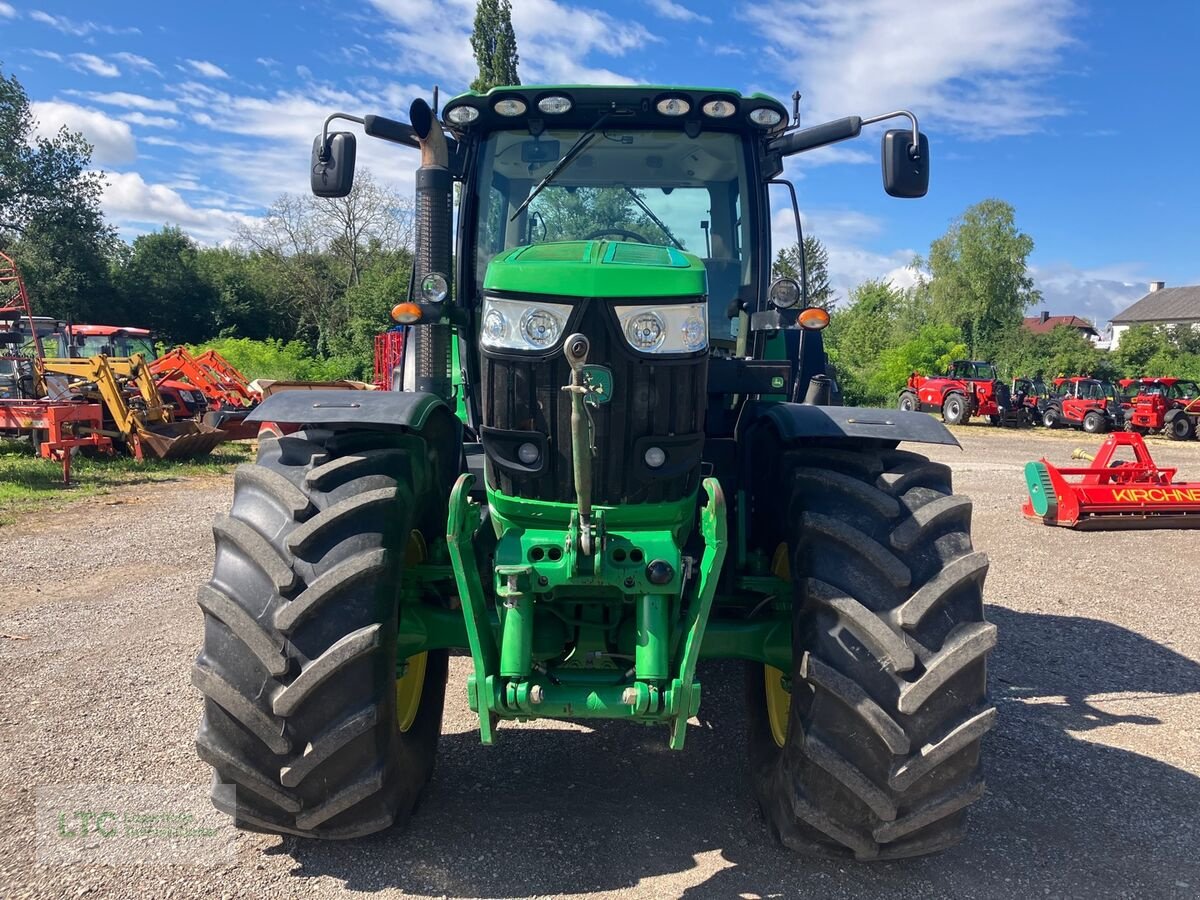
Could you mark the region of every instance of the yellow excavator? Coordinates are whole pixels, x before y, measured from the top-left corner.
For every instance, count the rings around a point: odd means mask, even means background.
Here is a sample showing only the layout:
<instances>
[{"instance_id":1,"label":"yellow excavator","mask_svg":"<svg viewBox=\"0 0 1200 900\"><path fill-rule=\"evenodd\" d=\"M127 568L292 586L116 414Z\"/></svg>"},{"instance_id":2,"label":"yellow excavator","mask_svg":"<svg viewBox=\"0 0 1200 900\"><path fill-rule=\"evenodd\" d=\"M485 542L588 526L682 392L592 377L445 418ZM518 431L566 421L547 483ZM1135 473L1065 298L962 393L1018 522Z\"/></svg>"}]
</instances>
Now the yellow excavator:
<instances>
[{"instance_id":1,"label":"yellow excavator","mask_svg":"<svg viewBox=\"0 0 1200 900\"><path fill-rule=\"evenodd\" d=\"M53 397L67 392L103 403L113 426L112 430L104 429L100 433L122 440L131 454L140 461L147 456L162 459L178 459L206 455L225 438L225 432L195 421L174 421L171 408L165 404L143 356L111 357L102 354L83 358L45 358L36 360L36 390L40 397Z\"/></svg>"}]
</instances>

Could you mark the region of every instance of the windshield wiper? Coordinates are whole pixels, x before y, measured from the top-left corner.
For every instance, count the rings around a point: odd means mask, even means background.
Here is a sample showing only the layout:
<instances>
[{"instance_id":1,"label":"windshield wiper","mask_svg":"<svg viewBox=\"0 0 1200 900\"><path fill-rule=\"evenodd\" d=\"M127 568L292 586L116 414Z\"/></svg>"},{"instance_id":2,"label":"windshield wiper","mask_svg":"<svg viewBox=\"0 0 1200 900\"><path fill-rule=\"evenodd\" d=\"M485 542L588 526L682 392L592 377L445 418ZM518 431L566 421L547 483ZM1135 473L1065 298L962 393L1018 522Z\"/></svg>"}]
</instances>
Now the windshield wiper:
<instances>
[{"instance_id":1,"label":"windshield wiper","mask_svg":"<svg viewBox=\"0 0 1200 900\"><path fill-rule=\"evenodd\" d=\"M588 130L581 134L574 143L536 186L510 217L510 222L515 220L539 194L549 184L591 143L601 125L603 125L612 114L613 110L609 109Z\"/></svg>"},{"instance_id":2,"label":"windshield wiper","mask_svg":"<svg viewBox=\"0 0 1200 900\"><path fill-rule=\"evenodd\" d=\"M672 233L663 221L659 218L636 192L627 186L622 186L625 191L641 209L666 236L676 248L682 251L685 250L683 246Z\"/></svg>"}]
</instances>

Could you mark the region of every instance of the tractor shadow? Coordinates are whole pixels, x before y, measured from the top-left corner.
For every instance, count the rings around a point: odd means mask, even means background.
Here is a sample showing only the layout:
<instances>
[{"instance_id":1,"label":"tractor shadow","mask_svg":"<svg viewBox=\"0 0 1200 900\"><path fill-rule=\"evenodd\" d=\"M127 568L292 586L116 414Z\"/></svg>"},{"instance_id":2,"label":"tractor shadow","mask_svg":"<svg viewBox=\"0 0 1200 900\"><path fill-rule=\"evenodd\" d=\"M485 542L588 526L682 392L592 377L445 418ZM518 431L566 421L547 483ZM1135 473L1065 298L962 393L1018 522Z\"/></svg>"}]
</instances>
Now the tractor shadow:
<instances>
[{"instance_id":1,"label":"tractor shadow","mask_svg":"<svg viewBox=\"0 0 1200 900\"><path fill-rule=\"evenodd\" d=\"M991 661L991 689L1001 716L984 749L989 793L974 809L966 842L937 856L903 862L867 864L799 858L775 845L751 798L743 763L742 667L735 663L709 664L699 672L705 691L701 726L689 729L686 750L677 754L666 749L664 730L602 722L591 732L512 726L502 728L497 746L484 749L474 731L443 735L437 771L421 806L408 827L346 844L283 839L272 852L292 857L296 878L333 877L354 891L397 890L421 895L507 897L622 891L635 896L740 897L911 896L915 897L1110 896L1186 897L1200 893L1200 777L1156 758L1097 742L1090 735L1108 728L1102 739L1197 764L1196 752L1181 737L1200 714L1200 664L1125 628L1097 620L1016 612L992 605L987 614L1001 628L1001 642Z\"/></svg>"}]
</instances>

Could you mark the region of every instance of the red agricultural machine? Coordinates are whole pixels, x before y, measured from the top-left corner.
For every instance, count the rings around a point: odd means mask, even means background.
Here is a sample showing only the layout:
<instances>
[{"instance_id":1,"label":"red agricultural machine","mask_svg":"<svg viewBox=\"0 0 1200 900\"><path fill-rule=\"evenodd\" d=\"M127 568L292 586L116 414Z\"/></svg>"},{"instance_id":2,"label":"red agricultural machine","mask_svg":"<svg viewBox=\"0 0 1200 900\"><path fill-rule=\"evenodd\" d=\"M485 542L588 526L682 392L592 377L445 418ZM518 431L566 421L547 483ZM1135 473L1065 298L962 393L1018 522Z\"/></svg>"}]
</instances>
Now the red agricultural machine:
<instances>
[{"instance_id":1,"label":"red agricultural machine","mask_svg":"<svg viewBox=\"0 0 1200 900\"><path fill-rule=\"evenodd\" d=\"M1091 434L1099 434L1122 428L1125 414L1113 383L1086 376L1057 377L1053 382L1056 390L1044 407L1042 422L1047 428L1074 427Z\"/></svg>"},{"instance_id":2,"label":"red agricultural machine","mask_svg":"<svg viewBox=\"0 0 1200 900\"><path fill-rule=\"evenodd\" d=\"M262 399L261 391L251 387L244 375L215 350L207 350L195 355L180 345L150 362L150 369L159 380L160 391L164 383L181 383L190 388L206 401L207 407L200 419L206 424L224 431L230 439L253 438L257 433L257 426L245 422L246 416Z\"/></svg>"},{"instance_id":3,"label":"red agricultural machine","mask_svg":"<svg viewBox=\"0 0 1200 900\"><path fill-rule=\"evenodd\" d=\"M963 424L975 416L986 416L993 425L1016 424L1009 387L1000 381L994 365L983 361L958 360L953 362L948 373L943 376L925 377L916 372L912 373L905 388L899 395L898 408L906 411L941 412L944 422L953 425Z\"/></svg>"},{"instance_id":4,"label":"red agricultural machine","mask_svg":"<svg viewBox=\"0 0 1200 900\"><path fill-rule=\"evenodd\" d=\"M1156 465L1140 434L1117 431L1108 436L1094 456L1076 448L1071 458L1091 461L1087 467L1059 468L1045 459L1025 464L1025 475L1029 496L1022 509L1025 516L1048 524L1084 530L1129 529L1169 527L1200 527L1200 482L1178 482L1174 480L1177 470Z\"/></svg>"},{"instance_id":5,"label":"red agricultural machine","mask_svg":"<svg viewBox=\"0 0 1200 900\"><path fill-rule=\"evenodd\" d=\"M1120 383L1121 387L1130 393L1125 421L1127 429L1141 434L1164 433L1176 440L1195 439L1200 422L1200 386L1194 381L1169 377L1151 378L1124 378Z\"/></svg>"},{"instance_id":6,"label":"red agricultural machine","mask_svg":"<svg viewBox=\"0 0 1200 900\"><path fill-rule=\"evenodd\" d=\"M44 357L43 336L48 320L35 320L23 280L13 260L0 252L0 388L0 435L15 437L27 436L35 451L45 458L61 463L64 483L69 483L72 453L80 446L111 454L112 444L110 438L100 433L104 413L100 404L84 402L66 392L51 396L37 393L35 368Z\"/></svg>"},{"instance_id":7,"label":"red agricultural machine","mask_svg":"<svg viewBox=\"0 0 1200 900\"><path fill-rule=\"evenodd\" d=\"M1025 421L1031 425L1041 425L1044 413L1052 398L1049 387L1040 375L1031 376L1014 377L1010 386L1011 403L1014 411L1022 413Z\"/></svg>"}]
</instances>

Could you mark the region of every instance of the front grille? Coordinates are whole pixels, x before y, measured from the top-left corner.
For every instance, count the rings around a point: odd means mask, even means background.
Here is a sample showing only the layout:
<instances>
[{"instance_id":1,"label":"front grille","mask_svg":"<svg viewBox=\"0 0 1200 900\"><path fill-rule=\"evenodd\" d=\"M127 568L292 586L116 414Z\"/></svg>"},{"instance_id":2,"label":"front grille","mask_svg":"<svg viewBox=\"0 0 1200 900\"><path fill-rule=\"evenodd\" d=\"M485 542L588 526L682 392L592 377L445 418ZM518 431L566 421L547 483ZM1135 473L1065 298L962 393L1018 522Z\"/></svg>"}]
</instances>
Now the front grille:
<instances>
[{"instance_id":1,"label":"front grille","mask_svg":"<svg viewBox=\"0 0 1200 900\"><path fill-rule=\"evenodd\" d=\"M606 366L614 372L612 401L591 409L595 427L592 501L600 506L680 499L696 489L699 477L699 452L703 439L708 355L666 359L634 353L617 330L616 318L603 300L577 302L585 307L570 324L570 331L586 334L591 344L587 362ZM570 369L560 348L547 357L482 350L482 422L485 428L540 433L548 440L547 466L537 474L522 474L500 466L489 456L486 464L489 483L507 495L572 503L575 499L572 474L569 395L560 389L570 381ZM647 438L664 438L669 458L690 460L685 471L656 477L643 461Z\"/></svg>"}]
</instances>

